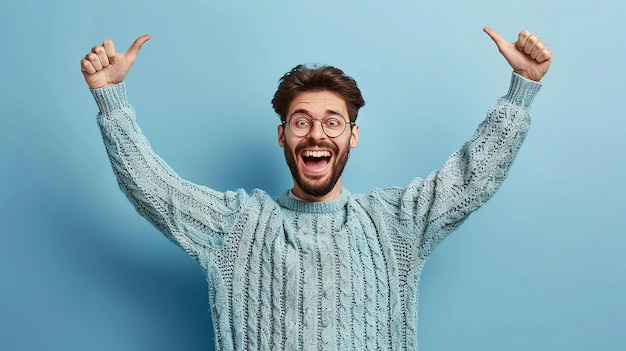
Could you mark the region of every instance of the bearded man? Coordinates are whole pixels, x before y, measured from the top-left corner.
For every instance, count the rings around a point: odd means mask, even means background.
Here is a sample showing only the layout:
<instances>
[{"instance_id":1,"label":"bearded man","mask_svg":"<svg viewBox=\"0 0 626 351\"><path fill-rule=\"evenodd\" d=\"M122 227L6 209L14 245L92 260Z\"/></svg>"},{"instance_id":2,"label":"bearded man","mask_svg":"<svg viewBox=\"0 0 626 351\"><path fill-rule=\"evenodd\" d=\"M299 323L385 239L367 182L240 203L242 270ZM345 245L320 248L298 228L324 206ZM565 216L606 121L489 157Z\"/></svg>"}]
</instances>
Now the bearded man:
<instances>
[{"instance_id":1,"label":"bearded man","mask_svg":"<svg viewBox=\"0 0 626 351\"><path fill-rule=\"evenodd\" d=\"M121 188L138 211L166 236L196 259L206 274L215 333L215 347L222 350L417 350L417 295L420 273L430 253L442 240L494 194L504 179L529 128L531 102L541 87L539 82L550 66L552 54L536 35L522 30L515 42L507 42L495 30L484 28L513 70L509 92L495 102L473 136L438 169L425 178L415 178L404 188L379 189L367 194L352 194L342 186L342 173L351 149L357 147L359 132L357 115L364 102L356 82L337 68L297 66L282 77L271 104L281 119L277 135L293 178L293 187L274 199L262 190L220 192L183 180L154 153L135 121L135 114L126 97L124 80L147 36L139 37L126 53L118 53L110 39L95 47L81 60L81 69L99 107L98 120L106 149Z\"/></svg>"}]
</instances>

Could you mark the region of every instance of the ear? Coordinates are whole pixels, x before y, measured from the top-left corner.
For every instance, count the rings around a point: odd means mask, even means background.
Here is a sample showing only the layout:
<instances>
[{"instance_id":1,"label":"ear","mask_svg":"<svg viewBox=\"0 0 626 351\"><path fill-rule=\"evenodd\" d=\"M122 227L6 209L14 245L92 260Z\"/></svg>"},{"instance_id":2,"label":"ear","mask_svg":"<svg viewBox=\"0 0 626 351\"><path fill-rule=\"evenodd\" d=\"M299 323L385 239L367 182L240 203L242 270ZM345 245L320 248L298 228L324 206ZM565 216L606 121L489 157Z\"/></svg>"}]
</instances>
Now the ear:
<instances>
[{"instance_id":1,"label":"ear","mask_svg":"<svg viewBox=\"0 0 626 351\"><path fill-rule=\"evenodd\" d=\"M282 124L278 125L277 130L278 143L281 148L285 146L285 139L284 130L284 126L285 125Z\"/></svg>"},{"instance_id":2,"label":"ear","mask_svg":"<svg viewBox=\"0 0 626 351\"><path fill-rule=\"evenodd\" d=\"M358 125L353 125L351 129L350 143L350 147L352 148L356 148L358 143L359 127Z\"/></svg>"}]
</instances>

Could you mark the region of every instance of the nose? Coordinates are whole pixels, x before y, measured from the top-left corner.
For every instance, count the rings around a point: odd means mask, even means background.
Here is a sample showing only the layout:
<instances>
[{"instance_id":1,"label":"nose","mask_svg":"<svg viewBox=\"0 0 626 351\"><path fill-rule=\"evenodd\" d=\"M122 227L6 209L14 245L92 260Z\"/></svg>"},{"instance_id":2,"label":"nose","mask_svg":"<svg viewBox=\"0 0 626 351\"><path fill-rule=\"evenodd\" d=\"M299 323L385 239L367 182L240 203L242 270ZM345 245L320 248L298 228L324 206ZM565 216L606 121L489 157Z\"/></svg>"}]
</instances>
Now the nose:
<instances>
[{"instance_id":1,"label":"nose","mask_svg":"<svg viewBox=\"0 0 626 351\"><path fill-rule=\"evenodd\" d=\"M321 120L313 119L312 120L311 128L307 134L307 138L314 140L318 140L325 139L326 135L325 131L323 129Z\"/></svg>"}]
</instances>

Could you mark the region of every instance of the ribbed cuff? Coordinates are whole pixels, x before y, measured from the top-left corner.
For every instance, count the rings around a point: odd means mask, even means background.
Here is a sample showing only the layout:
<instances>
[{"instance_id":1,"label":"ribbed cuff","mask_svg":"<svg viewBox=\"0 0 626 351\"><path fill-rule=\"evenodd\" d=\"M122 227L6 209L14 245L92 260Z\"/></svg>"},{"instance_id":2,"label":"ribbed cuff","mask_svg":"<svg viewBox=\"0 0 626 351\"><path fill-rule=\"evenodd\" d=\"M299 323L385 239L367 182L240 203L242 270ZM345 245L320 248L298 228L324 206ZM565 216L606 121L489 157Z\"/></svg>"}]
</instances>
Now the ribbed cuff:
<instances>
[{"instance_id":1,"label":"ribbed cuff","mask_svg":"<svg viewBox=\"0 0 626 351\"><path fill-rule=\"evenodd\" d=\"M129 106L127 100L125 85L123 82L112 86L96 89L90 89L95 99L99 109L101 113L105 115L109 115L114 110Z\"/></svg>"},{"instance_id":2,"label":"ribbed cuff","mask_svg":"<svg viewBox=\"0 0 626 351\"><path fill-rule=\"evenodd\" d=\"M542 84L538 82L525 78L518 74L513 72L512 74L511 81L508 93L503 97L505 99L516 105L528 108L530 107L535 97L541 88Z\"/></svg>"}]
</instances>

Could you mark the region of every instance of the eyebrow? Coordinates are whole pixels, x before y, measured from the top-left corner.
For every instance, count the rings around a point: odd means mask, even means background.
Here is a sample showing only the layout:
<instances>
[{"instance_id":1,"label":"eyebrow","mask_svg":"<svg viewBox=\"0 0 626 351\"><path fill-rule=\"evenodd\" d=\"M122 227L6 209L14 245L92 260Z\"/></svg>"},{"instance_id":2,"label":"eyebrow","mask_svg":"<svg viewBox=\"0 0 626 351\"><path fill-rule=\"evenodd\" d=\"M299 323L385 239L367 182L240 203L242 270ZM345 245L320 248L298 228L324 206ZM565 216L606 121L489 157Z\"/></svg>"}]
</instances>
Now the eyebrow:
<instances>
[{"instance_id":1,"label":"eyebrow","mask_svg":"<svg viewBox=\"0 0 626 351\"><path fill-rule=\"evenodd\" d=\"M325 117L331 115L337 115L343 118L344 117L341 113L334 110L328 109L324 112L324 115ZM299 113L305 114L311 117L311 114L305 109L299 109L295 110L289 115L292 116Z\"/></svg>"}]
</instances>

